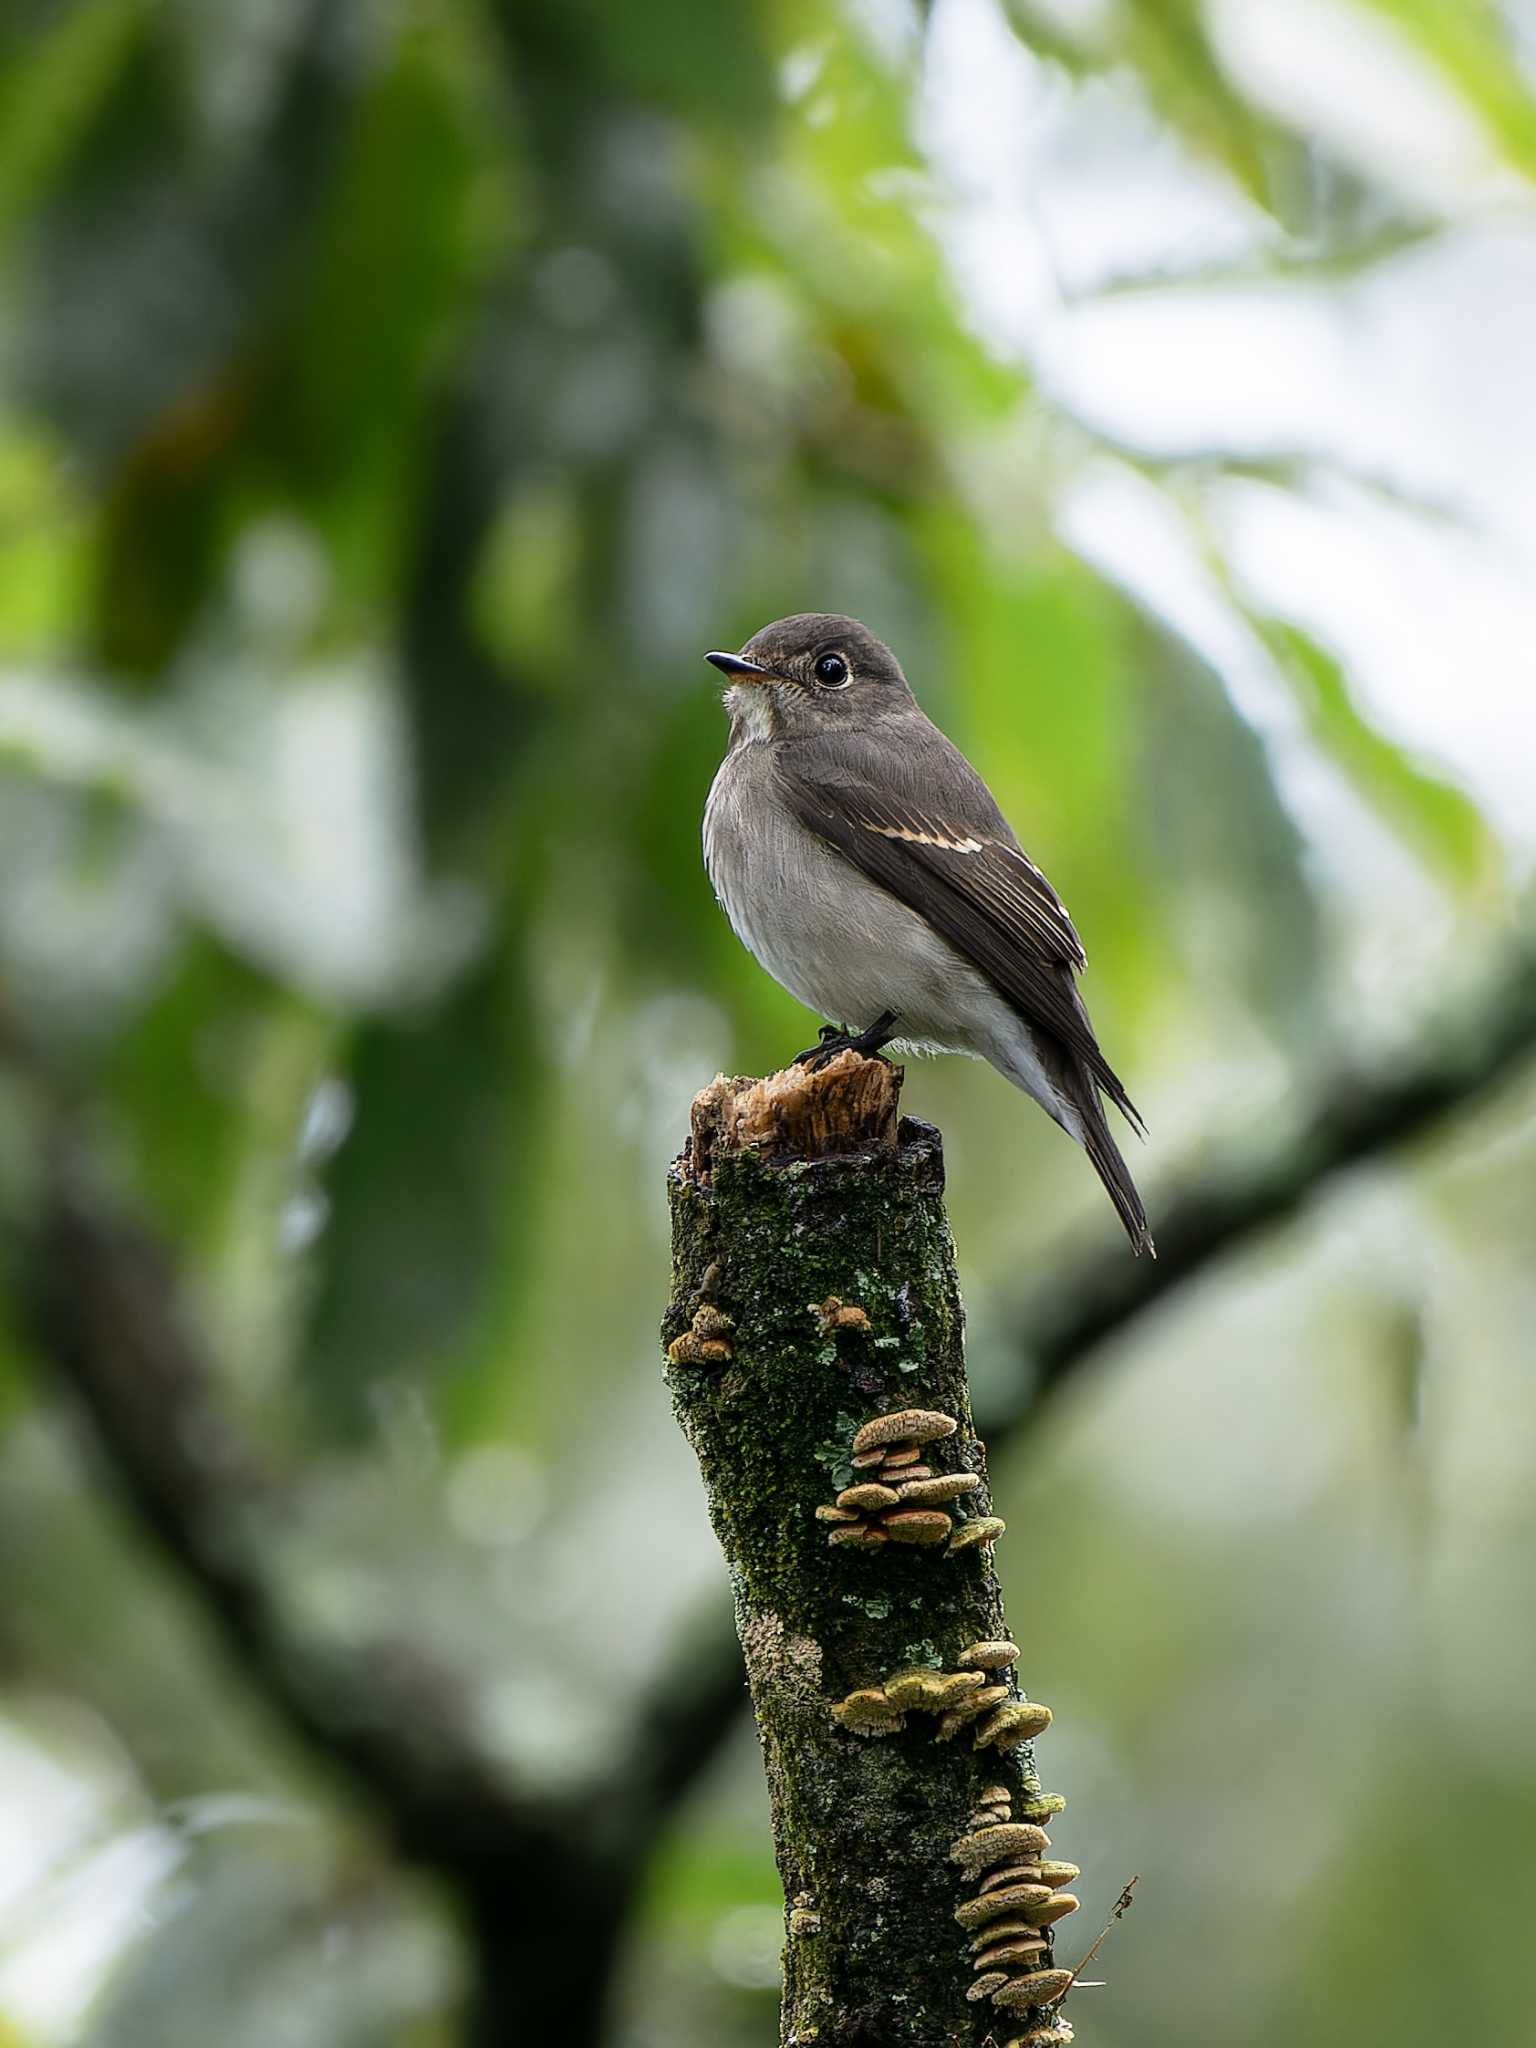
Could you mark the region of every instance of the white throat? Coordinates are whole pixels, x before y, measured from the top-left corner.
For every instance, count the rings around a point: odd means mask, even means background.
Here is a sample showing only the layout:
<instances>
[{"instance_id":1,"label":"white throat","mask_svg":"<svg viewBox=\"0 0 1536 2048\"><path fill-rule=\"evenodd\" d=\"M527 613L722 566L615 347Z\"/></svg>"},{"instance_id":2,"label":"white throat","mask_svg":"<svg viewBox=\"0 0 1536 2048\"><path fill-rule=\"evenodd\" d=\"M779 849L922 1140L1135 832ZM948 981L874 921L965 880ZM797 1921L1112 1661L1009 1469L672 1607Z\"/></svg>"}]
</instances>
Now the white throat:
<instances>
[{"instance_id":1,"label":"white throat","mask_svg":"<svg viewBox=\"0 0 1536 2048\"><path fill-rule=\"evenodd\" d=\"M724 692L723 702L732 722L734 744L745 744L772 738L774 733L772 692L761 684L736 683Z\"/></svg>"}]
</instances>

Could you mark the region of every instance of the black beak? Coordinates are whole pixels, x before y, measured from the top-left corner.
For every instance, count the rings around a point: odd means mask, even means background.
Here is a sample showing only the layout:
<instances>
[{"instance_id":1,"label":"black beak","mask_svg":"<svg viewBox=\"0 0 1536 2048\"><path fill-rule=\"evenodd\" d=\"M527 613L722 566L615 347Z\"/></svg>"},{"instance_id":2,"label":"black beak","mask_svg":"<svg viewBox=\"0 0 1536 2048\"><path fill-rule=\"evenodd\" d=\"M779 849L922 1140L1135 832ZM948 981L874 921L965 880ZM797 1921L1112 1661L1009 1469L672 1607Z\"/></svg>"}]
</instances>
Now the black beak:
<instances>
[{"instance_id":1,"label":"black beak","mask_svg":"<svg viewBox=\"0 0 1536 2048\"><path fill-rule=\"evenodd\" d=\"M706 653L704 658L726 676L750 678L761 680L777 680L772 671L755 662L735 654L719 651Z\"/></svg>"}]
</instances>

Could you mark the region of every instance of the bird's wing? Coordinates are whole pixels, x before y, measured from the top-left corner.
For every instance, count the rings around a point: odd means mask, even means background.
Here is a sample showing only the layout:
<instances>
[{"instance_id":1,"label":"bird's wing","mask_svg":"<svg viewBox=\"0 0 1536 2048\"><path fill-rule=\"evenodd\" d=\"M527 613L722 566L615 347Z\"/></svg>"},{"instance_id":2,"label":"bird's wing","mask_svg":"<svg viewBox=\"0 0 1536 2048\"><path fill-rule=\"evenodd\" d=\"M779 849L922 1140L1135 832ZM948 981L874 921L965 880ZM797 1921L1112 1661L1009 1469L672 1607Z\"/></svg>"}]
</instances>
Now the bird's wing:
<instances>
[{"instance_id":1,"label":"bird's wing","mask_svg":"<svg viewBox=\"0 0 1536 2048\"><path fill-rule=\"evenodd\" d=\"M930 726L915 762L903 747L894 774L888 745L877 756L866 737L845 733L782 745L776 755L786 799L801 823L829 843L871 879L923 916L957 951L979 968L1027 1022L1050 1033L1081 1060L1092 1078L1139 1129L1141 1118L1100 1049L1072 978L1086 957L1067 911L1044 875L1024 853L984 784L950 741Z\"/></svg>"}]
</instances>

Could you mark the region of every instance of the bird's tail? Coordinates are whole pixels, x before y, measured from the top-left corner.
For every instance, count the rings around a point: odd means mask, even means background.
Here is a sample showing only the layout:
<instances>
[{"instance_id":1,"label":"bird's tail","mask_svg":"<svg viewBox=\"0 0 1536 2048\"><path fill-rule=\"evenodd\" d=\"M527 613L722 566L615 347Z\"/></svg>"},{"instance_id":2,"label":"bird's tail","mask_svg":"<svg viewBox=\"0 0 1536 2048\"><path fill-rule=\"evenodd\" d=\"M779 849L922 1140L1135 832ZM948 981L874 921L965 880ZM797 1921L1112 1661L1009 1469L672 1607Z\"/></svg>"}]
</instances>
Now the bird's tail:
<instances>
[{"instance_id":1,"label":"bird's tail","mask_svg":"<svg viewBox=\"0 0 1536 2048\"><path fill-rule=\"evenodd\" d=\"M1137 1256L1145 1251L1155 1259L1156 1252L1144 1205L1124 1159L1111 1134L1097 1085L1087 1071L1081 1071L1079 1087L1074 1091L1074 1106L1081 1124L1080 1140L1119 1216Z\"/></svg>"}]
</instances>

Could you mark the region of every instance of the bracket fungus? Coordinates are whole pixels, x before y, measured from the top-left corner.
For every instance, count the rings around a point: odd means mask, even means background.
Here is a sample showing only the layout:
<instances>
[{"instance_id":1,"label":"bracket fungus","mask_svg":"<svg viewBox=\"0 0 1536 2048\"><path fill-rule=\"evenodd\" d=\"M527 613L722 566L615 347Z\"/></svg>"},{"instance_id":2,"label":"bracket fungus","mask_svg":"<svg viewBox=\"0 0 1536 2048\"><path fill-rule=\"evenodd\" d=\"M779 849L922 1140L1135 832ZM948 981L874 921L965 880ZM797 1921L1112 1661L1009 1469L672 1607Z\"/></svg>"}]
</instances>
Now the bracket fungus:
<instances>
[{"instance_id":1,"label":"bracket fungus","mask_svg":"<svg viewBox=\"0 0 1536 2048\"><path fill-rule=\"evenodd\" d=\"M885 1694L904 1706L911 1706L927 1712L942 1713L952 1708L956 1702L984 1685L983 1673L963 1671L948 1673L927 1667L912 1667L892 1675L886 1682Z\"/></svg>"},{"instance_id":2,"label":"bracket fungus","mask_svg":"<svg viewBox=\"0 0 1536 2048\"><path fill-rule=\"evenodd\" d=\"M937 1733L937 1740L948 1742L964 1728L1005 1701L1009 1692L1008 1686L999 1684L982 1687L945 1712L941 1719Z\"/></svg>"},{"instance_id":3,"label":"bracket fungus","mask_svg":"<svg viewBox=\"0 0 1536 2048\"><path fill-rule=\"evenodd\" d=\"M1031 1965L1047 1950L1048 1942L1044 1935L1024 1924L1016 1925L1008 1933L1000 1934L994 1924L983 1931L988 1945L975 1954L975 1966L978 1972L1001 1966Z\"/></svg>"},{"instance_id":4,"label":"bracket fungus","mask_svg":"<svg viewBox=\"0 0 1536 2048\"><path fill-rule=\"evenodd\" d=\"M824 1334L832 1334L838 1331L869 1332L872 1326L867 1312L861 1306L845 1302L835 1295L829 1295L822 1303L812 1305L812 1312L818 1319Z\"/></svg>"},{"instance_id":5,"label":"bracket fungus","mask_svg":"<svg viewBox=\"0 0 1536 2048\"><path fill-rule=\"evenodd\" d=\"M902 1510L889 1513L883 1517L883 1527L890 1540L901 1544L928 1546L946 1543L953 1527L949 1514L940 1511Z\"/></svg>"},{"instance_id":6,"label":"bracket fungus","mask_svg":"<svg viewBox=\"0 0 1536 2048\"><path fill-rule=\"evenodd\" d=\"M961 1550L977 1542L990 1542L1003 1532L1004 1524L998 1517L978 1516L957 1523L950 1507L984 1486L981 1474L965 1469L939 1473L924 1459L924 1448L955 1435L958 1425L954 1417L934 1410L904 1409L871 1417L854 1433L849 1460L858 1477L836 1495L836 1516L828 1506L815 1509L817 1518L828 1523L857 1515L865 1527L900 1545ZM860 1544L835 1527L828 1541L840 1547L875 1549L876 1543ZM1014 1646L988 1644L976 1647L996 1651ZM830 1296L817 1313L825 1312L837 1299Z\"/></svg>"},{"instance_id":7,"label":"bracket fungus","mask_svg":"<svg viewBox=\"0 0 1536 2048\"><path fill-rule=\"evenodd\" d=\"M906 1409L877 1415L864 1423L854 1437L852 1448L854 1456L879 1448L907 1445L920 1445L944 1439L955 1433L958 1426L955 1418L937 1411Z\"/></svg>"},{"instance_id":8,"label":"bracket fungus","mask_svg":"<svg viewBox=\"0 0 1536 2048\"><path fill-rule=\"evenodd\" d=\"M1001 1888L1044 1883L1036 1863L1027 1859L1016 1862L1002 1865L986 1874L981 1880L980 1893L984 1895Z\"/></svg>"},{"instance_id":9,"label":"bracket fungus","mask_svg":"<svg viewBox=\"0 0 1536 2048\"><path fill-rule=\"evenodd\" d=\"M1016 1664L1021 1654L1019 1646L1009 1639L980 1641L970 1644L959 1653L958 1661L963 1666L987 1671L1007 1668Z\"/></svg>"},{"instance_id":10,"label":"bracket fungus","mask_svg":"<svg viewBox=\"0 0 1536 2048\"><path fill-rule=\"evenodd\" d=\"M1010 1980L991 1995L995 2003L1007 2009L1024 2010L1048 2006L1061 2000L1070 1989L1074 1980L1072 1972L1062 1969L1031 1972Z\"/></svg>"},{"instance_id":11,"label":"bracket fungus","mask_svg":"<svg viewBox=\"0 0 1536 2048\"><path fill-rule=\"evenodd\" d=\"M871 1479L858 1483L842 1490L836 1497L836 1505L839 1509L866 1512L876 1511L896 1506L899 1496L893 1489Z\"/></svg>"},{"instance_id":12,"label":"bracket fungus","mask_svg":"<svg viewBox=\"0 0 1536 2048\"><path fill-rule=\"evenodd\" d=\"M950 1858L961 1865L966 1878L972 1880L985 1871L997 1865L1026 1856L1037 1859L1041 1850L1049 1846L1049 1838L1039 1826L1006 1822L963 1837L951 1845Z\"/></svg>"},{"instance_id":13,"label":"bracket fungus","mask_svg":"<svg viewBox=\"0 0 1536 2048\"><path fill-rule=\"evenodd\" d=\"M870 1688L855 1691L832 1705L831 1712L840 1725L854 1733L869 1736L884 1736L899 1732L905 1725L905 1712L889 1699L883 1689Z\"/></svg>"},{"instance_id":14,"label":"bracket fungus","mask_svg":"<svg viewBox=\"0 0 1536 2048\"><path fill-rule=\"evenodd\" d=\"M968 1988L966 1994L967 2000L974 2003L988 1996L1008 1982L1008 1971L993 1971L977 1977Z\"/></svg>"},{"instance_id":15,"label":"bracket fungus","mask_svg":"<svg viewBox=\"0 0 1536 2048\"><path fill-rule=\"evenodd\" d=\"M980 1475L966 1471L905 1480L898 1474L893 1475L898 1498L906 1507L923 1508L941 1504L960 1497L978 1488L982 1483Z\"/></svg>"},{"instance_id":16,"label":"bracket fungus","mask_svg":"<svg viewBox=\"0 0 1536 2048\"><path fill-rule=\"evenodd\" d=\"M963 1667L952 1672L929 1666L905 1666L888 1675L880 1687L859 1689L831 1707L835 1717L854 1732L886 1734L895 1729L883 1715L866 1725L865 1703L880 1700L899 1717L914 1711L938 1716L936 1740L947 1743L971 1726L976 1749L1010 1750L1033 1738L1051 1724L1051 1711L1041 1703L1012 1699L1008 1683L990 1683L988 1670ZM1005 1787L989 1786L972 1821L973 1833L955 1844L952 1853L972 1878L1002 1862L1036 1859L1049 1842L1037 1821L1065 1805L1058 1794L1024 1795L1028 1823L1014 1822L1012 1798ZM852 1520L840 1503L838 1507L817 1509L819 1519L842 1518L830 1533L830 1542L863 1547L904 1540L894 1516L879 1523ZM1014 1644L980 1646L1016 1650Z\"/></svg>"},{"instance_id":17,"label":"bracket fungus","mask_svg":"<svg viewBox=\"0 0 1536 2048\"><path fill-rule=\"evenodd\" d=\"M1044 1905L1052 1895L1049 1887L1024 1883L1015 1883L989 1892L980 1893L957 1908L954 1916L958 1924L968 1931L979 1929L990 1921L1014 1915L1034 1925L1033 1910Z\"/></svg>"},{"instance_id":18,"label":"bracket fungus","mask_svg":"<svg viewBox=\"0 0 1536 2048\"><path fill-rule=\"evenodd\" d=\"M734 1327L733 1319L714 1305L706 1302L695 1309L690 1327L667 1346L667 1356L672 1363L680 1366L711 1367L729 1362L734 1354L728 1338Z\"/></svg>"},{"instance_id":19,"label":"bracket fungus","mask_svg":"<svg viewBox=\"0 0 1536 2048\"><path fill-rule=\"evenodd\" d=\"M950 1858L978 1890L954 1909L954 1920L969 1936L975 1977L966 1996L975 2002L985 1998L1010 2011L1056 2004L1072 1986L1072 1973L1051 1967L1051 1924L1078 1908L1078 1899L1060 1888L1060 1881L1079 1875L1076 1865L1041 1860L1050 1840L1037 1822L1014 1820L1015 1802L1004 1786L985 1786L969 1832L950 1845ZM1016 1803L1027 1808L1057 1795L1036 1795Z\"/></svg>"},{"instance_id":20,"label":"bracket fungus","mask_svg":"<svg viewBox=\"0 0 1536 2048\"><path fill-rule=\"evenodd\" d=\"M977 1748L989 1747L1012 1748L1039 1735L1050 1725L1052 1717L1050 1709L1037 1702L1026 1701L1000 1705L977 1730L975 1739Z\"/></svg>"},{"instance_id":21,"label":"bracket fungus","mask_svg":"<svg viewBox=\"0 0 1536 2048\"><path fill-rule=\"evenodd\" d=\"M1017 1946L1026 1949L1031 1957L1046 1951L1050 1939L1044 1931L1016 1917L1010 1916L1000 1920L990 1921L971 1933L970 1946L976 1969L987 1968L986 1959L1001 1947Z\"/></svg>"},{"instance_id":22,"label":"bracket fungus","mask_svg":"<svg viewBox=\"0 0 1536 2048\"><path fill-rule=\"evenodd\" d=\"M938 1715L936 1739L947 1743L966 1727L976 1725L975 1748L1011 1749L1050 1723L1049 1709L1029 1701L1009 1701L1007 1684L988 1684L988 1672L976 1669L944 1670L930 1666L904 1666L892 1673L877 1687L859 1688L831 1706L832 1716L853 1733L881 1735L896 1732L910 1712ZM997 1864L1028 1859L1033 1863L1049 1842L1039 1825L1012 1823L1013 1806L1006 1788L992 1786L972 1820L973 1832L953 1845L951 1853L972 1879ZM885 1530L864 1522L834 1527L831 1541L861 1545L886 1541ZM1035 1803L1058 1795L1035 1795Z\"/></svg>"},{"instance_id":23,"label":"bracket fungus","mask_svg":"<svg viewBox=\"0 0 1536 2048\"><path fill-rule=\"evenodd\" d=\"M1066 1804L1065 1796L1057 1793L1040 1792L1025 1795L1018 1807L1023 1817L1037 1824L1043 1824L1064 1811Z\"/></svg>"}]
</instances>

